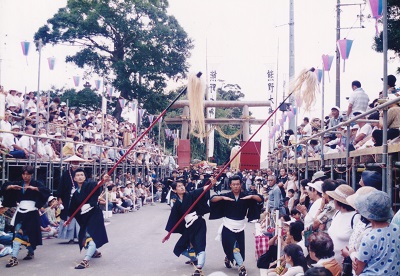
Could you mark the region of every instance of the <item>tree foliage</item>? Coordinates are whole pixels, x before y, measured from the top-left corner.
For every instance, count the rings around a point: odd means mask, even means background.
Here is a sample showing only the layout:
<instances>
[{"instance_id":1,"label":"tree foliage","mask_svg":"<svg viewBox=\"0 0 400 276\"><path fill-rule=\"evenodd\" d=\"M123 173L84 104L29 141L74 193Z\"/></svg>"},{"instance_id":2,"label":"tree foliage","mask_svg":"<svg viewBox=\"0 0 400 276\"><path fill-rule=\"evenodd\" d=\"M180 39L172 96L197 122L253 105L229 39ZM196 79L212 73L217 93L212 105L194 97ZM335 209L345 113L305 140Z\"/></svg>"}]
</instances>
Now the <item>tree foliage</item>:
<instances>
[{"instance_id":1,"label":"tree foliage","mask_svg":"<svg viewBox=\"0 0 400 276\"><path fill-rule=\"evenodd\" d=\"M95 91L89 88L85 88L77 92L75 89L69 89L65 90L55 89L50 91L50 98L59 97L62 102L68 102L68 107L75 107L79 109L84 109L93 111L98 109L101 107L102 101L101 96L95 93ZM42 94L44 95L48 95L49 91L47 91Z\"/></svg>"},{"instance_id":2,"label":"tree foliage","mask_svg":"<svg viewBox=\"0 0 400 276\"><path fill-rule=\"evenodd\" d=\"M191 40L175 18L167 14L168 0L68 0L67 6L61 9L40 28L35 35L35 40L41 39L46 44L70 43L74 45L81 46L81 50L71 56L67 56L66 61L74 63L79 67L84 68L89 73L95 73L103 77L117 89L121 92L121 96L127 100L138 99L151 114L163 109L167 105L165 89L169 80L183 78L188 68L187 59L193 46ZM118 116L121 110L116 104Z\"/></svg>"},{"instance_id":3,"label":"tree foliage","mask_svg":"<svg viewBox=\"0 0 400 276\"><path fill-rule=\"evenodd\" d=\"M388 49L393 50L399 58L400 56L400 0L388 0L388 21L387 25L388 31ZM375 38L375 42L373 48L378 52L383 52L383 31ZM398 68L398 73L400 73L400 68Z\"/></svg>"}]
</instances>

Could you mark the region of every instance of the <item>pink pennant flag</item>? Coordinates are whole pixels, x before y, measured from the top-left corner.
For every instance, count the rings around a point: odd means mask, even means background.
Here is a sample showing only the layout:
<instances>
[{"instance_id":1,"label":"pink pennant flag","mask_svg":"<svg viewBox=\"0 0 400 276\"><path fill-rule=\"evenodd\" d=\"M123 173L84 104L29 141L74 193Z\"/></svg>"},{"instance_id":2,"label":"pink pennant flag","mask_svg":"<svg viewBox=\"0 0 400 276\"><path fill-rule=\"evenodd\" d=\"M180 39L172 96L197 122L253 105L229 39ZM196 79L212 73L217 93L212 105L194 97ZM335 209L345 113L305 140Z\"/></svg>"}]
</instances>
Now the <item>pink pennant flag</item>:
<instances>
[{"instance_id":1,"label":"pink pennant flag","mask_svg":"<svg viewBox=\"0 0 400 276\"><path fill-rule=\"evenodd\" d=\"M345 60L348 59L351 49L353 41L354 40L343 39L337 41L337 45L341 56L344 61L343 68L343 72L345 72Z\"/></svg>"},{"instance_id":2,"label":"pink pennant flag","mask_svg":"<svg viewBox=\"0 0 400 276\"><path fill-rule=\"evenodd\" d=\"M125 105L125 99L119 99L120 107L123 109Z\"/></svg>"},{"instance_id":3,"label":"pink pennant flag","mask_svg":"<svg viewBox=\"0 0 400 276\"><path fill-rule=\"evenodd\" d=\"M154 119L154 115L150 115L148 116L150 124L152 124Z\"/></svg>"},{"instance_id":4,"label":"pink pennant flag","mask_svg":"<svg viewBox=\"0 0 400 276\"><path fill-rule=\"evenodd\" d=\"M112 87L108 87L107 89L107 93L110 98L112 97L114 88Z\"/></svg>"},{"instance_id":5,"label":"pink pennant flag","mask_svg":"<svg viewBox=\"0 0 400 276\"><path fill-rule=\"evenodd\" d=\"M80 77L78 76L73 76L73 79L75 87L78 87L80 82Z\"/></svg>"},{"instance_id":6,"label":"pink pennant flag","mask_svg":"<svg viewBox=\"0 0 400 276\"><path fill-rule=\"evenodd\" d=\"M322 55L322 59L324 67L325 72L326 71L330 71L334 57L335 56L325 55L326 54Z\"/></svg>"},{"instance_id":7,"label":"pink pennant flag","mask_svg":"<svg viewBox=\"0 0 400 276\"><path fill-rule=\"evenodd\" d=\"M317 69L316 68L315 73L317 76L318 82L321 83L322 78L323 74L323 70L321 69Z\"/></svg>"},{"instance_id":8,"label":"pink pennant flag","mask_svg":"<svg viewBox=\"0 0 400 276\"><path fill-rule=\"evenodd\" d=\"M101 84L101 80L95 80L95 87L98 92L100 89Z\"/></svg>"},{"instance_id":9,"label":"pink pennant flag","mask_svg":"<svg viewBox=\"0 0 400 276\"><path fill-rule=\"evenodd\" d=\"M138 110L140 118L142 118L142 117L144 113L145 109L140 109Z\"/></svg>"},{"instance_id":10,"label":"pink pennant flag","mask_svg":"<svg viewBox=\"0 0 400 276\"><path fill-rule=\"evenodd\" d=\"M326 54L322 55L322 59L324 68L324 71L328 71L328 77L330 83L330 76L329 72L331 68L334 57L335 56L325 55Z\"/></svg>"},{"instance_id":11,"label":"pink pennant flag","mask_svg":"<svg viewBox=\"0 0 400 276\"><path fill-rule=\"evenodd\" d=\"M52 71L54 70L55 62L55 58L53 57L49 57L48 60L48 65L50 70Z\"/></svg>"},{"instance_id":12,"label":"pink pennant flag","mask_svg":"<svg viewBox=\"0 0 400 276\"><path fill-rule=\"evenodd\" d=\"M27 56L29 52L29 50L30 42L24 41L25 42L21 42L22 51L24 56Z\"/></svg>"},{"instance_id":13,"label":"pink pennant flag","mask_svg":"<svg viewBox=\"0 0 400 276\"><path fill-rule=\"evenodd\" d=\"M375 20L375 24L376 36L380 35L379 34L378 25L378 20L382 17L383 13L383 0L369 0L372 16Z\"/></svg>"}]
</instances>

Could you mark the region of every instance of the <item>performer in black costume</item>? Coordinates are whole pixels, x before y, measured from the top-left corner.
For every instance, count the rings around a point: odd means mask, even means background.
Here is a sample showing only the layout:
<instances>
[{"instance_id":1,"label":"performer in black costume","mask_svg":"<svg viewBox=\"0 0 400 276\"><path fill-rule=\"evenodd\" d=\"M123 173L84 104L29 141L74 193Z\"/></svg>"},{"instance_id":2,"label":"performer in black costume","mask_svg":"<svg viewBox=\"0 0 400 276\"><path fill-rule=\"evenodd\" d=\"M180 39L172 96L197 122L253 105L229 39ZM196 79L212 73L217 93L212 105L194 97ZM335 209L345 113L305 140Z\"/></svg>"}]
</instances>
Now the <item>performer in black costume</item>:
<instances>
[{"instance_id":1,"label":"performer in black costume","mask_svg":"<svg viewBox=\"0 0 400 276\"><path fill-rule=\"evenodd\" d=\"M2 192L4 199L2 203L4 207L16 207L18 202L18 206L11 223L14 227L14 234L12 256L6 267L13 267L19 264L17 258L21 245L27 246L28 254L23 260L30 260L34 258L34 251L37 245L42 245L42 238L40 224L40 218L38 210L43 207L50 195L50 190L38 181L32 180L32 176L34 172L34 167L26 165L22 167L22 181L5 183L2 187Z\"/></svg>"},{"instance_id":2,"label":"performer in black costume","mask_svg":"<svg viewBox=\"0 0 400 276\"><path fill-rule=\"evenodd\" d=\"M192 210L179 225L174 232L182 235L174 247L174 254L179 257L182 254L190 259L190 261L186 263L196 265L195 272L191 275L198 276L203 275L202 269L204 265L205 261L206 235L206 223L202 216L207 213L209 213L209 207L207 202L210 197L209 190L199 201ZM185 187L183 180L179 180L171 184L171 186L177 195L177 199L172 208L165 230L170 231L192 204L208 186L203 187L187 193Z\"/></svg>"},{"instance_id":3,"label":"performer in black costume","mask_svg":"<svg viewBox=\"0 0 400 276\"><path fill-rule=\"evenodd\" d=\"M74 155L64 160L64 162L70 163L69 168L62 174L59 185L56 195L58 199L59 205L62 206L60 216L60 225L58 237L60 239L68 240L70 244L74 244L74 239L78 239L79 225L74 217L71 222L67 227L63 225L65 221L69 218L68 215L69 206L73 191L77 190L76 189L76 183L74 183L73 177L74 171L80 167L80 163L85 161L85 160L75 155Z\"/></svg>"},{"instance_id":4,"label":"performer in black costume","mask_svg":"<svg viewBox=\"0 0 400 276\"><path fill-rule=\"evenodd\" d=\"M241 179L239 175L234 175L229 180L229 185L231 189L231 192L213 196L210 200L210 204L211 210L210 215L210 219L216 219L223 218L223 223L219 229L219 233L221 236L223 249L226 255L224 262L227 268L231 268L234 260L238 266L239 276L244 276L248 274L243 263L245 259L245 240L244 229L246 225L246 215L249 221L259 218L263 200L262 196L258 195L248 195L242 192L241 191Z\"/></svg>"},{"instance_id":5,"label":"performer in black costume","mask_svg":"<svg viewBox=\"0 0 400 276\"><path fill-rule=\"evenodd\" d=\"M170 185L177 180L177 176L178 172L175 170L173 170L172 173L171 177L168 177L164 179L163 188L162 190L161 203L163 203L167 202L167 196L170 190ZM170 198L171 200L171 196L170 194Z\"/></svg>"},{"instance_id":6,"label":"performer in black costume","mask_svg":"<svg viewBox=\"0 0 400 276\"><path fill-rule=\"evenodd\" d=\"M103 213L102 212L98 205L98 199L101 193L101 189L97 189L87 202L81 208L75 217L80 226L80 229L78 237L80 250L85 247L87 250L84 258L81 263L76 266L75 269L83 269L88 267L91 258L98 258L102 256L101 254L97 249L108 242L108 239L104 223ZM86 181L86 176L83 168L79 168L74 171L73 178L77 186L77 187L72 196L69 208L69 215L71 216L83 201L95 187L97 183L95 182L90 182ZM110 177L107 174L103 176L105 182L109 181Z\"/></svg>"}]
</instances>

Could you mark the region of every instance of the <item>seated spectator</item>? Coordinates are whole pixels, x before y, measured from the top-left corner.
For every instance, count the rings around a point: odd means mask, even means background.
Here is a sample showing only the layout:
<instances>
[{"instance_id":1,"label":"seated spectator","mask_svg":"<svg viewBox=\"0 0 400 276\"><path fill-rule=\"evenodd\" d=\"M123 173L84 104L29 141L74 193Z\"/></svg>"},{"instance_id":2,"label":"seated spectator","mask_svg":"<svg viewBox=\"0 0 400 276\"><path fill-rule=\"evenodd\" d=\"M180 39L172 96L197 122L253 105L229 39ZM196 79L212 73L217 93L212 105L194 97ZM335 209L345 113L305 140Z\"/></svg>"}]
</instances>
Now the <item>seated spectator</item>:
<instances>
[{"instance_id":1,"label":"seated spectator","mask_svg":"<svg viewBox=\"0 0 400 276\"><path fill-rule=\"evenodd\" d=\"M6 213L8 208L2 206L2 202L0 200L0 245L10 246L12 243L13 237L13 233L8 231L7 228L7 226L12 226L8 224L11 222L11 217L7 216L11 214L7 213ZM0 256L1 258L1 254Z\"/></svg>"},{"instance_id":2,"label":"seated spectator","mask_svg":"<svg viewBox=\"0 0 400 276\"><path fill-rule=\"evenodd\" d=\"M29 152L22 147L19 141L18 137L20 129L21 128L17 125L13 125L10 130L14 132L15 133L11 134L5 133L3 137L1 145L5 152L7 154L11 157L15 158L19 158L23 159L28 157L29 156Z\"/></svg>"},{"instance_id":3,"label":"seated spectator","mask_svg":"<svg viewBox=\"0 0 400 276\"><path fill-rule=\"evenodd\" d=\"M360 147L363 143L363 140L367 138L368 138L368 136L372 134L372 126L368 123L362 122L358 122L359 129L358 129L353 142L352 141L352 145L355 149ZM365 116L364 118L360 118L362 119L366 119Z\"/></svg>"},{"instance_id":4,"label":"seated spectator","mask_svg":"<svg viewBox=\"0 0 400 276\"><path fill-rule=\"evenodd\" d=\"M250 187L247 192L248 195L256 195L258 194L255 184L251 184Z\"/></svg>"},{"instance_id":5,"label":"seated spectator","mask_svg":"<svg viewBox=\"0 0 400 276\"><path fill-rule=\"evenodd\" d=\"M344 263L348 263L349 267L346 272L350 275L351 271L351 265L352 261L355 261L355 257L359 249L361 242L362 237L368 235L371 230L371 225L370 221L363 217L361 217L360 221L355 225L354 230L351 235L348 246L342 250L342 254L345 259ZM358 197L377 191L374 187L362 187L356 191L356 193L350 196L346 199L350 206L356 209L355 202ZM350 252L352 252L352 257L350 261ZM345 271L345 266L343 270Z\"/></svg>"},{"instance_id":6,"label":"seated spectator","mask_svg":"<svg viewBox=\"0 0 400 276\"><path fill-rule=\"evenodd\" d=\"M289 213L291 212L294 207L294 203L295 199L294 197L295 193L293 189L289 189L287 193L288 201L287 208L288 206Z\"/></svg>"},{"instance_id":7,"label":"seated spectator","mask_svg":"<svg viewBox=\"0 0 400 276\"><path fill-rule=\"evenodd\" d=\"M269 270L267 273L268 276L277 275L285 275L287 276L296 275L300 273L304 273L308 268L306 259L300 246L296 244L289 244L284 247L283 252L284 252L283 261L281 265L282 268L285 266L286 266L279 274L277 273L281 268L273 269Z\"/></svg>"},{"instance_id":8,"label":"seated spectator","mask_svg":"<svg viewBox=\"0 0 400 276\"><path fill-rule=\"evenodd\" d=\"M332 275L337 276L341 275L342 269L340 265L334 257L335 253L334 252L334 245L332 240L329 235L323 232L313 233L309 238L309 253L311 259L318 262L312 266L317 267L324 267L330 271Z\"/></svg>"},{"instance_id":9,"label":"seated spectator","mask_svg":"<svg viewBox=\"0 0 400 276\"><path fill-rule=\"evenodd\" d=\"M292 218L296 221L302 221L301 218L301 213L296 209L292 209L290 213L291 218Z\"/></svg>"},{"instance_id":10,"label":"seated spectator","mask_svg":"<svg viewBox=\"0 0 400 276\"><path fill-rule=\"evenodd\" d=\"M55 228L57 229L59 225L59 224L56 218L56 210L58 207L58 202L56 197L52 196L51 195L48 199L48 206L45 211L45 212L50 223L50 226Z\"/></svg>"},{"instance_id":11,"label":"seated spectator","mask_svg":"<svg viewBox=\"0 0 400 276\"><path fill-rule=\"evenodd\" d=\"M51 226L50 222L47 216L46 211L44 208L41 208L39 212L40 212L41 229L42 237L43 238L48 238L57 237L57 235L58 233L56 228Z\"/></svg>"},{"instance_id":12,"label":"seated spectator","mask_svg":"<svg viewBox=\"0 0 400 276\"><path fill-rule=\"evenodd\" d=\"M132 201L128 196L128 195L125 191L126 186L121 186L119 191L121 200L123 201L122 206L131 210L132 210L134 206Z\"/></svg>"},{"instance_id":13,"label":"seated spectator","mask_svg":"<svg viewBox=\"0 0 400 276\"><path fill-rule=\"evenodd\" d=\"M320 212L316 219L314 220L313 229L318 229L321 231L327 231L329 228L331 224L332 219L336 211L334 203L334 200L328 196L327 191L334 191L338 186L338 182L331 179L327 179L325 180L324 180L321 186L322 190L322 200L320 208Z\"/></svg>"},{"instance_id":14,"label":"seated spectator","mask_svg":"<svg viewBox=\"0 0 400 276\"><path fill-rule=\"evenodd\" d=\"M355 205L360 214L371 222L372 228L371 232L362 238L360 247L355 260L353 263L353 267L357 275L396 275L400 270L400 264L399 260L400 252L399 242L400 228L396 225L387 222L393 217L393 212L390 198L385 192L377 191L356 198Z\"/></svg>"},{"instance_id":15,"label":"seated spectator","mask_svg":"<svg viewBox=\"0 0 400 276\"><path fill-rule=\"evenodd\" d=\"M308 183L308 189L307 194L311 202L312 201L313 202L311 206L307 212L307 209L303 206L298 206L298 210L304 215L304 219L305 229L310 229L313 225L316 218L320 211L319 210L321 206L322 198L322 181L317 181L314 183Z\"/></svg>"},{"instance_id":16,"label":"seated spectator","mask_svg":"<svg viewBox=\"0 0 400 276\"><path fill-rule=\"evenodd\" d=\"M100 207L102 211L113 211L112 195L111 194L113 187L113 185L109 185L108 187L107 185L107 191L103 191L103 192L99 197L98 202Z\"/></svg>"},{"instance_id":17,"label":"seated spectator","mask_svg":"<svg viewBox=\"0 0 400 276\"><path fill-rule=\"evenodd\" d=\"M400 108L398 104L399 103L395 103L391 105L390 105L388 110L387 113L387 140L391 140L398 137L400 134ZM380 127L383 128L383 113L381 110L379 117L380 122L379 123ZM389 100L395 99L397 97L396 96L392 94L390 95L389 96ZM376 130L379 131L377 132L382 134L382 130Z\"/></svg>"}]
</instances>

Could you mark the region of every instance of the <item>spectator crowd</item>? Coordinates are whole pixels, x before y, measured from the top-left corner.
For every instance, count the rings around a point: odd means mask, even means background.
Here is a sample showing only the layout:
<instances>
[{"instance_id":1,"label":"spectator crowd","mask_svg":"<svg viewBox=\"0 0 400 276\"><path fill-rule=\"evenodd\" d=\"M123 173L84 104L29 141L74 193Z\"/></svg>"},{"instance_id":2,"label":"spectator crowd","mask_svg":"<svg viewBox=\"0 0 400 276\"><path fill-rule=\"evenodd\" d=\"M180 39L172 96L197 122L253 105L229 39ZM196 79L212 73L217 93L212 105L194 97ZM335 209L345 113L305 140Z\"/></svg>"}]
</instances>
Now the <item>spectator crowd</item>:
<instances>
[{"instance_id":1,"label":"spectator crowd","mask_svg":"<svg viewBox=\"0 0 400 276\"><path fill-rule=\"evenodd\" d=\"M357 150L372 147L382 146L382 134L384 122L383 117L383 110L377 111L350 124L350 133L347 133L347 127L337 126L341 123L356 116L360 115L372 109L385 102L382 91L372 102L359 81L353 81L351 85L353 91L348 100L348 106L344 110L337 106L331 106L330 113L323 121L317 117L311 120L307 117L303 117L303 122L294 130L290 129L284 130L282 135L277 138L274 150L269 153L269 161L276 161L277 163L296 158L301 159L308 157L317 157L322 154L338 153ZM387 137L389 144L399 142L400 130L400 112L399 101L389 106L387 114ZM388 100L393 100L400 96L399 90L395 89L396 81L396 77L390 74L387 79L388 87ZM323 138L307 139L320 132L333 127L333 131L324 133ZM347 149L347 147L347 141L349 145Z\"/></svg>"}]
</instances>

